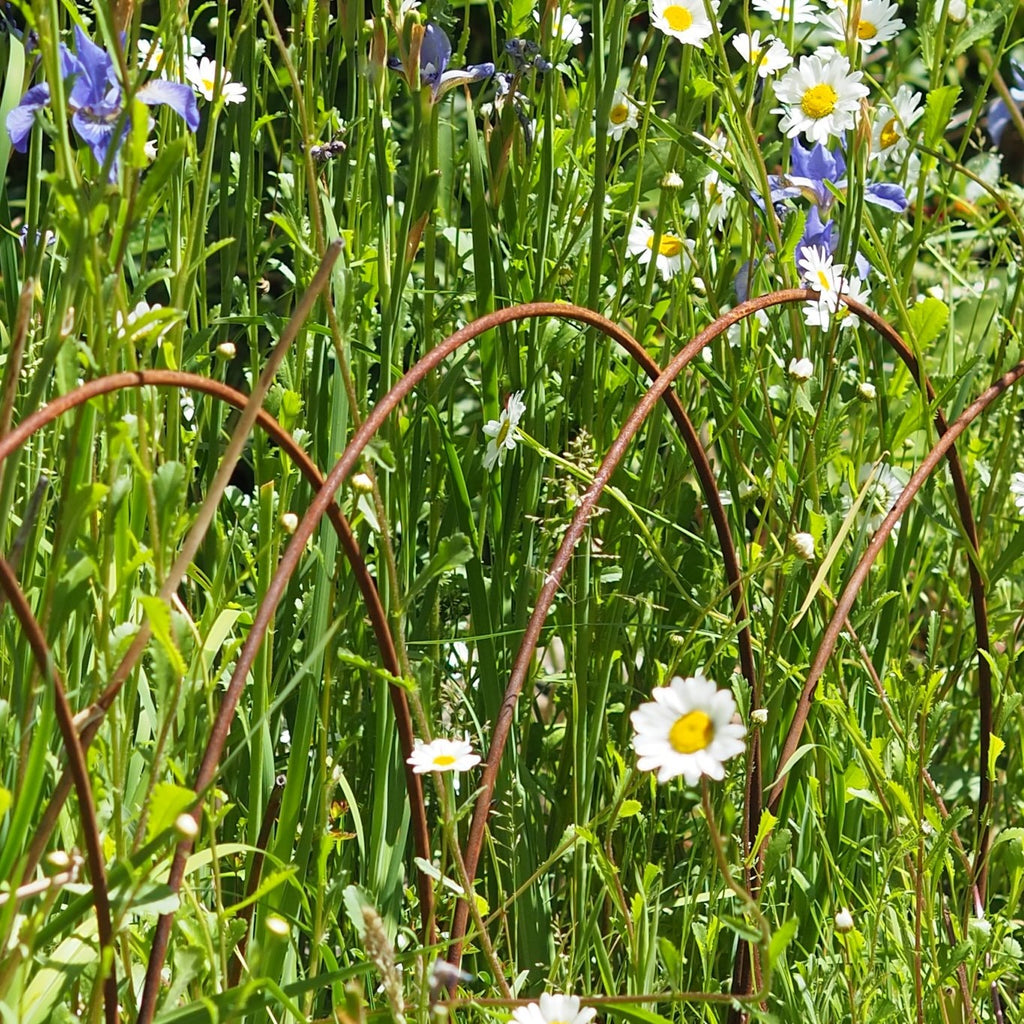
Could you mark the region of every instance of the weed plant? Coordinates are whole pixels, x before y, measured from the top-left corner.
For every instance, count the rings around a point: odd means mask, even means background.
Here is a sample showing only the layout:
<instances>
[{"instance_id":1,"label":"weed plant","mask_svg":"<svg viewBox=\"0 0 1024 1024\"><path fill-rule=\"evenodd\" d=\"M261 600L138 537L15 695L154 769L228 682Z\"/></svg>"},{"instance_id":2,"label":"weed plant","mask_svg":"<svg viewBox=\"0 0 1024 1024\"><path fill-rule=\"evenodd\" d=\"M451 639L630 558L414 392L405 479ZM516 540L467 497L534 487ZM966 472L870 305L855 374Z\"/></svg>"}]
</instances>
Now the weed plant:
<instances>
[{"instance_id":1,"label":"weed plant","mask_svg":"<svg viewBox=\"0 0 1024 1024\"><path fill-rule=\"evenodd\" d=\"M1016 672L1024 612L1024 446L1018 438L1022 314L1024 22L1015 0L721 0L629 0L356 3L11 0L0 12L0 350L0 585L0 1017L5 1021L427 1021L436 1015L536 1024L741 1020L1020 1022L1024 813L1021 687ZM661 368L712 323L724 328L675 377L678 414L659 401L620 452L612 446ZM421 358L437 361L378 423L372 411ZM440 347L477 318L524 303L550 304L494 319L467 345ZM911 480L951 424L959 458ZM319 484L356 437L360 444L315 505ZM782 289L763 309L737 305Z\"/></svg>"}]
</instances>

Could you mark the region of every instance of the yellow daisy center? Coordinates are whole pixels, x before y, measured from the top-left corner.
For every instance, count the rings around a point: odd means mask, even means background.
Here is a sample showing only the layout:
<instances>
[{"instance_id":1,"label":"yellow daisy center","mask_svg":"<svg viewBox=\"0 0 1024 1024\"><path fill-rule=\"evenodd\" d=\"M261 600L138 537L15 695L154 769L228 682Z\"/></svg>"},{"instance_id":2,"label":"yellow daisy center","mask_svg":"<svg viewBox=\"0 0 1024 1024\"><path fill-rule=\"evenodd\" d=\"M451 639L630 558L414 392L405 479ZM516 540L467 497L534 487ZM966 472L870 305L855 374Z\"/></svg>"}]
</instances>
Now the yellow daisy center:
<instances>
[{"instance_id":1,"label":"yellow daisy center","mask_svg":"<svg viewBox=\"0 0 1024 1024\"><path fill-rule=\"evenodd\" d=\"M499 429L495 439L495 444L499 447L505 442L509 434L511 426L509 419L501 416Z\"/></svg>"},{"instance_id":2,"label":"yellow daisy center","mask_svg":"<svg viewBox=\"0 0 1024 1024\"><path fill-rule=\"evenodd\" d=\"M858 21L857 32L858 39L865 40L872 39L876 36L878 31L876 26L872 23L865 20Z\"/></svg>"},{"instance_id":3,"label":"yellow daisy center","mask_svg":"<svg viewBox=\"0 0 1024 1024\"><path fill-rule=\"evenodd\" d=\"M900 136L895 118L891 118L884 126L880 134L880 142L882 147L886 149L896 144L899 140Z\"/></svg>"},{"instance_id":4,"label":"yellow daisy center","mask_svg":"<svg viewBox=\"0 0 1024 1024\"><path fill-rule=\"evenodd\" d=\"M438 754L433 759L433 764L438 767L448 767L456 762L456 758L450 754Z\"/></svg>"},{"instance_id":5,"label":"yellow daisy center","mask_svg":"<svg viewBox=\"0 0 1024 1024\"><path fill-rule=\"evenodd\" d=\"M822 270L818 270L816 275L819 282L821 291L826 291L830 290L830 284L828 276Z\"/></svg>"},{"instance_id":6,"label":"yellow daisy center","mask_svg":"<svg viewBox=\"0 0 1024 1024\"><path fill-rule=\"evenodd\" d=\"M629 116L629 107L625 104L619 104L612 107L609 116L611 122L616 125L620 125L627 121Z\"/></svg>"},{"instance_id":7,"label":"yellow daisy center","mask_svg":"<svg viewBox=\"0 0 1024 1024\"><path fill-rule=\"evenodd\" d=\"M674 257L679 255L682 249L682 241L674 235L666 235L661 237L658 246L658 254L667 257ZM653 250L655 240L653 235L647 239L647 248Z\"/></svg>"},{"instance_id":8,"label":"yellow daisy center","mask_svg":"<svg viewBox=\"0 0 1024 1024\"><path fill-rule=\"evenodd\" d=\"M810 118L819 119L830 115L834 109L838 98L836 91L828 84L822 83L808 89L804 94L800 105L803 112Z\"/></svg>"},{"instance_id":9,"label":"yellow daisy center","mask_svg":"<svg viewBox=\"0 0 1024 1024\"><path fill-rule=\"evenodd\" d=\"M693 17L691 13L687 8L677 5L666 6L663 12L663 16L673 31L679 32L683 32L690 28L693 22Z\"/></svg>"},{"instance_id":10,"label":"yellow daisy center","mask_svg":"<svg viewBox=\"0 0 1024 1024\"><path fill-rule=\"evenodd\" d=\"M694 710L682 716L674 723L669 732L669 742L673 749L680 754L691 754L704 749L708 747L714 738L714 728L711 719L704 711Z\"/></svg>"}]
</instances>

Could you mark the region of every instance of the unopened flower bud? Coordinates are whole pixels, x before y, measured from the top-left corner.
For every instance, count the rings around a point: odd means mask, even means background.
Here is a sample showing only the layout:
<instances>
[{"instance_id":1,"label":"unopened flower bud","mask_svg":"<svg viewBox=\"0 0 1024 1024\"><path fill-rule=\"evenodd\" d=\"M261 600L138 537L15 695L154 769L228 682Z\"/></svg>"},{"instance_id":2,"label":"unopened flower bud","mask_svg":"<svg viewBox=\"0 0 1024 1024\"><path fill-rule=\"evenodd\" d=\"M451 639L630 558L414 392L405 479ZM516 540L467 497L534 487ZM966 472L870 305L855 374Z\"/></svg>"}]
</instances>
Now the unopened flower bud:
<instances>
[{"instance_id":1,"label":"unopened flower bud","mask_svg":"<svg viewBox=\"0 0 1024 1024\"><path fill-rule=\"evenodd\" d=\"M795 358L790 360L788 371L790 378L794 381L800 383L807 381L812 377L814 369L812 361L807 358Z\"/></svg>"},{"instance_id":2,"label":"unopened flower bud","mask_svg":"<svg viewBox=\"0 0 1024 1024\"><path fill-rule=\"evenodd\" d=\"M877 397L877 390L871 382L865 381L858 386L858 395L860 399L866 402L873 402Z\"/></svg>"},{"instance_id":3,"label":"unopened flower bud","mask_svg":"<svg viewBox=\"0 0 1024 1024\"><path fill-rule=\"evenodd\" d=\"M752 722L759 725L762 725L766 723L768 718L768 712L767 708L758 708L751 711L750 716Z\"/></svg>"},{"instance_id":4,"label":"unopened flower bud","mask_svg":"<svg viewBox=\"0 0 1024 1024\"><path fill-rule=\"evenodd\" d=\"M199 834L199 825L193 816L186 813L182 813L175 819L175 828L181 836L187 839L193 839Z\"/></svg>"},{"instance_id":5,"label":"unopened flower bud","mask_svg":"<svg viewBox=\"0 0 1024 1024\"><path fill-rule=\"evenodd\" d=\"M675 170L669 170L662 178L660 182L660 187L664 189L677 190L684 187L684 182L680 175Z\"/></svg>"},{"instance_id":6,"label":"unopened flower bud","mask_svg":"<svg viewBox=\"0 0 1024 1024\"><path fill-rule=\"evenodd\" d=\"M295 533L299 522L298 516L292 512L285 512L280 517L279 523L285 531L290 535Z\"/></svg>"},{"instance_id":7,"label":"unopened flower bud","mask_svg":"<svg viewBox=\"0 0 1024 1024\"><path fill-rule=\"evenodd\" d=\"M802 532L792 534L791 541L795 553L799 558L805 561L810 561L814 559L815 555L815 539L810 533Z\"/></svg>"},{"instance_id":8,"label":"unopened flower bud","mask_svg":"<svg viewBox=\"0 0 1024 1024\"><path fill-rule=\"evenodd\" d=\"M351 485L354 490L360 493L371 493L373 489L373 482L369 475L365 473L359 473L352 476Z\"/></svg>"},{"instance_id":9,"label":"unopened flower bud","mask_svg":"<svg viewBox=\"0 0 1024 1024\"><path fill-rule=\"evenodd\" d=\"M266 919L265 924L268 932L272 935L278 938L284 938L289 935L290 929L288 922L283 918L276 914L271 914Z\"/></svg>"},{"instance_id":10,"label":"unopened flower bud","mask_svg":"<svg viewBox=\"0 0 1024 1024\"><path fill-rule=\"evenodd\" d=\"M237 350L235 344L229 341L225 341L218 345L216 351L218 356L222 359L228 361L233 360L237 354Z\"/></svg>"},{"instance_id":11,"label":"unopened flower bud","mask_svg":"<svg viewBox=\"0 0 1024 1024\"><path fill-rule=\"evenodd\" d=\"M853 930L854 926L854 920L851 913L847 908L843 907L835 915L834 922L836 931L841 934L845 934Z\"/></svg>"}]
</instances>

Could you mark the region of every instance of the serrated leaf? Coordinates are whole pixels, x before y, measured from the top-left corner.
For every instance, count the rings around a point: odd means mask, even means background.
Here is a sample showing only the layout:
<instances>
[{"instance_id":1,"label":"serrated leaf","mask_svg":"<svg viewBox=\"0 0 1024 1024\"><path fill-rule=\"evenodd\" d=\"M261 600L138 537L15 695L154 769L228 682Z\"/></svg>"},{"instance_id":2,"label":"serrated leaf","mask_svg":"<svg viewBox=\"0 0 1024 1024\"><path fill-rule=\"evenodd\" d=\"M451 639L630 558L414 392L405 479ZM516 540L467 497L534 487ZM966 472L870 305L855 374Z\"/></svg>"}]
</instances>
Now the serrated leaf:
<instances>
[{"instance_id":1,"label":"serrated leaf","mask_svg":"<svg viewBox=\"0 0 1024 1024\"><path fill-rule=\"evenodd\" d=\"M942 300L929 296L910 308L907 317L919 348L923 351L944 331L949 319L949 308Z\"/></svg>"},{"instance_id":2,"label":"serrated leaf","mask_svg":"<svg viewBox=\"0 0 1024 1024\"><path fill-rule=\"evenodd\" d=\"M170 782L159 782L153 788L150 800L150 807L146 825L147 843L173 827L178 817L192 807L196 801L195 791Z\"/></svg>"},{"instance_id":3,"label":"serrated leaf","mask_svg":"<svg viewBox=\"0 0 1024 1024\"><path fill-rule=\"evenodd\" d=\"M923 123L925 145L933 149L943 137L960 93L960 87L955 85L947 85L930 91L927 96L925 113Z\"/></svg>"},{"instance_id":4,"label":"serrated leaf","mask_svg":"<svg viewBox=\"0 0 1024 1024\"><path fill-rule=\"evenodd\" d=\"M998 736L990 733L990 744L988 754L988 778L991 782L996 776L996 761L1005 748L1005 742Z\"/></svg>"},{"instance_id":5,"label":"serrated leaf","mask_svg":"<svg viewBox=\"0 0 1024 1024\"><path fill-rule=\"evenodd\" d=\"M153 636L168 659L175 673L179 676L185 676L187 667L174 639L170 610L167 604L157 597L144 595L140 600L149 622Z\"/></svg>"},{"instance_id":6,"label":"serrated leaf","mask_svg":"<svg viewBox=\"0 0 1024 1024\"><path fill-rule=\"evenodd\" d=\"M1017 10L1020 0L996 0L996 9L983 13L973 12L971 23L962 34L953 39L946 51L945 60L951 61L958 57L980 40L992 38L1009 15Z\"/></svg>"},{"instance_id":7,"label":"serrated leaf","mask_svg":"<svg viewBox=\"0 0 1024 1024\"><path fill-rule=\"evenodd\" d=\"M641 809L641 803L634 799L628 799L623 801L619 809L618 818L627 818L632 817L639 813Z\"/></svg>"}]
</instances>

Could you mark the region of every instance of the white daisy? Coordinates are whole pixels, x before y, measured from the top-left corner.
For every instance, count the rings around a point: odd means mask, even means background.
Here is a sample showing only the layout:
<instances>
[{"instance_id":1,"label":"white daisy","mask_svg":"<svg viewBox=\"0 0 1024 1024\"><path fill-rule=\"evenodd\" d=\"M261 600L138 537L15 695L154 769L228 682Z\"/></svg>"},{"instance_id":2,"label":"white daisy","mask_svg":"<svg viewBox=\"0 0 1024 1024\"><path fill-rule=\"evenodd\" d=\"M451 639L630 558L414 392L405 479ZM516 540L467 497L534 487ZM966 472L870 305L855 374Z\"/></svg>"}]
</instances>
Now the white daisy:
<instances>
[{"instance_id":1,"label":"white daisy","mask_svg":"<svg viewBox=\"0 0 1024 1024\"><path fill-rule=\"evenodd\" d=\"M821 23L826 31L826 36L841 42L847 40L851 35L867 49L892 39L906 26L898 16L898 7L887 0L850 0L849 5L841 3L833 10L821 16ZM856 11L856 22L851 24L851 17Z\"/></svg>"},{"instance_id":2,"label":"white daisy","mask_svg":"<svg viewBox=\"0 0 1024 1024\"><path fill-rule=\"evenodd\" d=\"M137 50L138 66L147 68L149 70L155 70L163 59L164 51L161 39L147 39L141 38L136 42ZM186 58L198 58L203 56L205 52L205 46L200 40L193 36L185 36L183 40L183 50Z\"/></svg>"},{"instance_id":3,"label":"white daisy","mask_svg":"<svg viewBox=\"0 0 1024 1024\"><path fill-rule=\"evenodd\" d=\"M415 739L413 751L406 761L412 766L414 774L423 774L431 771L446 772L461 772L469 770L481 762L480 756L473 753L469 739L455 740L440 738L427 743Z\"/></svg>"},{"instance_id":4,"label":"white daisy","mask_svg":"<svg viewBox=\"0 0 1024 1024\"><path fill-rule=\"evenodd\" d=\"M751 34L741 33L732 38L733 45L747 63L754 65L759 77L764 78L789 66L792 62L792 57L782 41L769 34L762 42L758 29Z\"/></svg>"},{"instance_id":5,"label":"white daisy","mask_svg":"<svg viewBox=\"0 0 1024 1024\"><path fill-rule=\"evenodd\" d=\"M185 77L199 95L208 101L212 102L219 77L220 83L220 94L224 103L240 103L245 100L246 86L236 82L232 82L230 72L225 68L221 67L218 74L218 67L215 61L207 57L197 61L193 58L186 60Z\"/></svg>"},{"instance_id":6,"label":"white daisy","mask_svg":"<svg viewBox=\"0 0 1024 1024\"><path fill-rule=\"evenodd\" d=\"M583 39L583 27L577 18L557 5L552 12L552 38L556 39L573 46L580 44ZM534 10L533 19L538 25L541 21L541 10Z\"/></svg>"},{"instance_id":7,"label":"white daisy","mask_svg":"<svg viewBox=\"0 0 1024 1024\"><path fill-rule=\"evenodd\" d=\"M834 264L831 254L822 246L804 246L800 251L798 266L801 271L801 281L808 287L825 294L838 291L839 283L844 266Z\"/></svg>"},{"instance_id":8,"label":"white daisy","mask_svg":"<svg viewBox=\"0 0 1024 1024\"><path fill-rule=\"evenodd\" d=\"M597 1013L593 1007L581 1007L579 997L545 993L540 996L540 1000L517 1008L513 1012L511 1020L515 1024L588 1024Z\"/></svg>"},{"instance_id":9,"label":"white daisy","mask_svg":"<svg viewBox=\"0 0 1024 1024\"><path fill-rule=\"evenodd\" d=\"M634 730L632 745L639 757L638 768L657 772L657 780L662 783L682 774L689 785L696 785L703 775L719 781L724 777L724 761L743 752L745 727L731 722L737 708L730 690L719 689L699 672L695 677L674 677L667 686L653 689L653 702L643 704L630 715Z\"/></svg>"},{"instance_id":10,"label":"white daisy","mask_svg":"<svg viewBox=\"0 0 1024 1024\"><path fill-rule=\"evenodd\" d=\"M496 464L500 467L503 463L506 451L515 449L517 426L527 408L522 400L523 392L519 391L511 395L505 408L500 412L499 419L489 421L483 428L484 434L489 438L484 457L484 468L489 472Z\"/></svg>"},{"instance_id":11,"label":"white daisy","mask_svg":"<svg viewBox=\"0 0 1024 1024\"><path fill-rule=\"evenodd\" d=\"M794 382L801 383L805 382L813 376L814 369L813 362L806 357L798 359L794 357L789 363L788 368L788 375Z\"/></svg>"},{"instance_id":12,"label":"white daisy","mask_svg":"<svg viewBox=\"0 0 1024 1024\"><path fill-rule=\"evenodd\" d=\"M841 295L866 304L870 297L867 288L859 277L855 275L839 279L837 289L826 292L822 292L816 300L810 300L804 304L804 321L809 326L818 326L825 331L829 329L834 319L843 330L859 324L859 319L840 298Z\"/></svg>"},{"instance_id":13,"label":"white daisy","mask_svg":"<svg viewBox=\"0 0 1024 1024\"><path fill-rule=\"evenodd\" d=\"M866 463L859 468L856 493L867 487L864 499L859 510L860 518L870 532L875 532L901 496L909 480L909 474L884 462L877 465ZM847 512L853 506L854 496L847 482L843 483L843 505Z\"/></svg>"},{"instance_id":14,"label":"white daisy","mask_svg":"<svg viewBox=\"0 0 1024 1024\"><path fill-rule=\"evenodd\" d=\"M901 85L892 99L892 104L880 106L872 126L872 135L871 158L900 160L909 147L908 130L923 114L922 96L906 85Z\"/></svg>"},{"instance_id":15,"label":"white daisy","mask_svg":"<svg viewBox=\"0 0 1024 1024\"><path fill-rule=\"evenodd\" d=\"M729 202L735 195L735 188L726 182L722 181L717 171L712 171L704 179L702 185L705 209L709 226L716 227L721 225L726 218Z\"/></svg>"},{"instance_id":16,"label":"white daisy","mask_svg":"<svg viewBox=\"0 0 1024 1024\"><path fill-rule=\"evenodd\" d=\"M642 266L648 265L653 257L663 280L668 281L682 269L684 258L688 266L692 264L691 251L693 243L687 239L682 239L672 234L666 234L656 237L651 226L641 218L637 218L629 234L627 243L629 253L637 257Z\"/></svg>"},{"instance_id":17,"label":"white daisy","mask_svg":"<svg viewBox=\"0 0 1024 1024\"><path fill-rule=\"evenodd\" d=\"M818 12L811 0L753 0L752 6L755 11L766 15L777 21L784 23L807 24L815 22L818 18Z\"/></svg>"},{"instance_id":18,"label":"white daisy","mask_svg":"<svg viewBox=\"0 0 1024 1024\"><path fill-rule=\"evenodd\" d=\"M699 45L703 40L711 35L713 30L712 23L708 17L703 0L651 0L651 22L654 27L684 44Z\"/></svg>"},{"instance_id":19,"label":"white daisy","mask_svg":"<svg viewBox=\"0 0 1024 1024\"><path fill-rule=\"evenodd\" d=\"M618 90L614 95L609 113L608 128L608 135L613 139L619 139L630 129L636 130L639 123L638 119L639 111L638 107L632 103L622 90Z\"/></svg>"},{"instance_id":20,"label":"white daisy","mask_svg":"<svg viewBox=\"0 0 1024 1024\"><path fill-rule=\"evenodd\" d=\"M771 111L783 115L779 128L790 138L803 132L810 142L826 142L830 136L838 136L855 125L855 116L862 100L868 96L868 88L861 83L862 71L851 72L849 60L842 55L836 54L824 61L817 55L804 56L797 67L791 68L775 86L775 95L784 106Z\"/></svg>"},{"instance_id":21,"label":"white daisy","mask_svg":"<svg viewBox=\"0 0 1024 1024\"><path fill-rule=\"evenodd\" d=\"M1011 475L1009 489L1018 510L1024 513L1024 472L1016 472Z\"/></svg>"}]
</instances>

